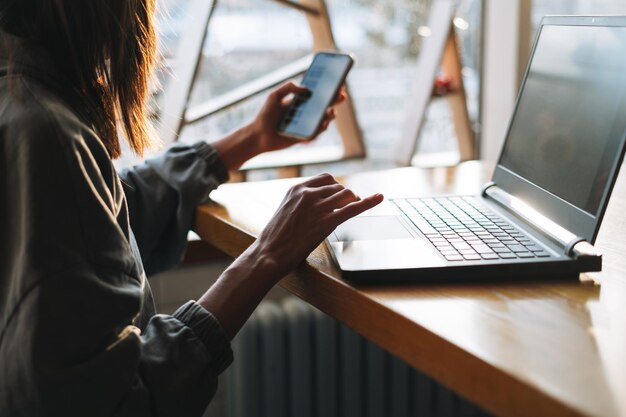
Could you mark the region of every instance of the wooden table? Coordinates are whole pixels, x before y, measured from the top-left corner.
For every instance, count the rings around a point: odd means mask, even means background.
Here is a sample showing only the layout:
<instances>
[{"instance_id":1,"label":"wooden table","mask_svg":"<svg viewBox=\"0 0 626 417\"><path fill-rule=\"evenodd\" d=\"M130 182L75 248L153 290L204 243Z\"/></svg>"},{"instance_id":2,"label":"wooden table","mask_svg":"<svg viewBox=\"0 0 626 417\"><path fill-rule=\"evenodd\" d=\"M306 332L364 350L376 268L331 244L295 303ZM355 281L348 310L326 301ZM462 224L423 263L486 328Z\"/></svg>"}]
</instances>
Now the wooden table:
<instances>
[{"instance_id":1,"label":"wooden table","mask_svg":"<svg viewBox=\"0 0 626 417\"><path fill-rule=\"evenodd\" d=\"M363 286L343 281L323 244L314 251L303 266L283 280L280 285L358 332L488 411L503 416L560 416L565 415L626 416L626 182L626 170L618 181L596 245L604 254L604 272L592 276L601 286L589 281L546 283L538 282L508 283L504 274L501 284L470 283L466 284ZM215 202L198 208L195 231L205 240L231 256L238 256L257 236L273 213L286 191L297 179L223 185L211 195ZM374 173L355 174L342 181L361 195L381 191L388 197L427 195L445 193L476 193L490 174L490 168L476 161L449 169L420 170L415 168L404 168Z\"/></svg>"}]
</instances>

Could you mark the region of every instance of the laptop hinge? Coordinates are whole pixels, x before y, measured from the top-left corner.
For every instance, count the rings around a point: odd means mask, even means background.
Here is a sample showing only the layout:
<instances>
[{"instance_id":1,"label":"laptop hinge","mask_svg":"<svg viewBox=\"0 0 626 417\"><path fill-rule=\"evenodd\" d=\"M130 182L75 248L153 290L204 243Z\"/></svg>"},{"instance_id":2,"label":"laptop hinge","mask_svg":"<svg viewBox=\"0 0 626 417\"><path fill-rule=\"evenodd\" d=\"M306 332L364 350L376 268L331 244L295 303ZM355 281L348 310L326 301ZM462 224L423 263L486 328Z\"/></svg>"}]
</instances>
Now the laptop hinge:
<instances>
[{"instance_id":1,"label":"laptop hinge","mask_svg":"<svg viewBox=\"0 0 626 417\"><path fill-rule=\"evenodd\" d=\"M597 252L593 246L583 238L576 235L546 217L522 200L506 192L493 183L489 183L484 186L482 193L483 196L492 200L503 206L520 218L546 235L558 244L563 247L565 254L583 260L586 258L597 258L601 259L601 255Z\"/></svg>"}]
</instances>

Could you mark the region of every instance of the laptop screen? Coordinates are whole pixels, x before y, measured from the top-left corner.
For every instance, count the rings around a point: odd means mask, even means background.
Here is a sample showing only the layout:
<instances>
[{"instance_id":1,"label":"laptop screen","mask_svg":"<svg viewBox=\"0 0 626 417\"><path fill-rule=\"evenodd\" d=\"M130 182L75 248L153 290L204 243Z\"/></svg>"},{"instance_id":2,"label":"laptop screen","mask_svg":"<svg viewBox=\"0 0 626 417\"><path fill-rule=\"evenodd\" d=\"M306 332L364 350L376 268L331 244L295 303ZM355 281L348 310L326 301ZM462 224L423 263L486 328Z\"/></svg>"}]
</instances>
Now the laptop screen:
<instances>
[{"instance_id":1,"label":"laptop screen","mask_svg":"<svg viewBox=\"0 0 626 417\"><path fill-rule=\"evenodd\" d=\"M584 211L596 216L626 131L626 28L622 27L544 25L541 30L521 97L499 163L507 169Z\"/></svg>"}]
</instances>

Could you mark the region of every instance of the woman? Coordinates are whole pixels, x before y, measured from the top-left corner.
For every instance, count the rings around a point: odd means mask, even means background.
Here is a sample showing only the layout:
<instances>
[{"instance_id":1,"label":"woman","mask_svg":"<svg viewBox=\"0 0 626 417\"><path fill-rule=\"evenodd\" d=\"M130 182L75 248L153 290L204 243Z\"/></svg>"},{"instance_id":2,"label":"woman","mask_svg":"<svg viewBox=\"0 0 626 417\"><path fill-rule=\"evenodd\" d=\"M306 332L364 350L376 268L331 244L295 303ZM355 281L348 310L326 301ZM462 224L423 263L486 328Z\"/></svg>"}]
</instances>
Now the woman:
<instances>
[{"instance_id":1,"label":"woman","mask_svg":"<svg viewBox=\"0 0 626 417\"><path fill-rule=\"evenodd\" d=\"M181 257L196 205L207 200L209 192L227 179L227 172L256 154L289 146L292 142L276 134L275 128L290 94L306 91L290 82L271 93L257 117L248 125L210 146L202 143L189 147L180 146L118 176L110 161L120 155L119 132L138 155L151 144L146 118L147 86L155 55L154 0L0 0L0 299L0 416L168 416L200 416L216 390L217 377L233 360L229 342L264 295L283 276L298 265L339 223L381 202L381 195L360 199L328 175L317 176L291 189L273 218L259 237L198 301L190 301L170 316L156 315L146 275L174 266ZM328 110L326 125L334 115Z\"/></svg>"}]
</instances>

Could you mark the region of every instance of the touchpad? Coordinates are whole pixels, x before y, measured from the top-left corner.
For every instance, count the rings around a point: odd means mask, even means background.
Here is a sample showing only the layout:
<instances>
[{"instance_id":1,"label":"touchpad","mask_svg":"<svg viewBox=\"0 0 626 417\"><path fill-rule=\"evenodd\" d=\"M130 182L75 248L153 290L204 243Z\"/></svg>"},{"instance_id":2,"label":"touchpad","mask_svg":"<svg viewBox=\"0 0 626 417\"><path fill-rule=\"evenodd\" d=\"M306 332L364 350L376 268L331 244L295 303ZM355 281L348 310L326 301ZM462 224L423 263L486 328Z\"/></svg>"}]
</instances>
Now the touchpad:
<instances>
[{"instance_id":1,"label":"touchpad","mask_svg":"<svg viewBox=\"0 0 626 417\"><path fill-rule=\"evenodd\" d=\"M338 241L344 242L364 240L379 240L394 239L413 238L411 234L405 227L398 216L359 216L349 220L336 228L334 233Z\"/></svg>"}]
</instances>

